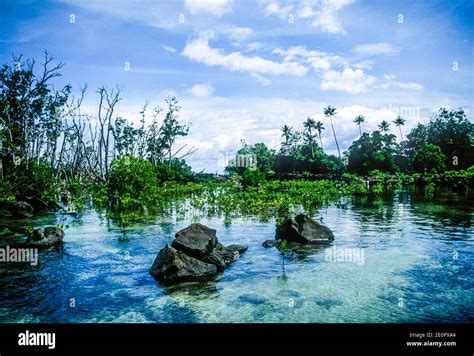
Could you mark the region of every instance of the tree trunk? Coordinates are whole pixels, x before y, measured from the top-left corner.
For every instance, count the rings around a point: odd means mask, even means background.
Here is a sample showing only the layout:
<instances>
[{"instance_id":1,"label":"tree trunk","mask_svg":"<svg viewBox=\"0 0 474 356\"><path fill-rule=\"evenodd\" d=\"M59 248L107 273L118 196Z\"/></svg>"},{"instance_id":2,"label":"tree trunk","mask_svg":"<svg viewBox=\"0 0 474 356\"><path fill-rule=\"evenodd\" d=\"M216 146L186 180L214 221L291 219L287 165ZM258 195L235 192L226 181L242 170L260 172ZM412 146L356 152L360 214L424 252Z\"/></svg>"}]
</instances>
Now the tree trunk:
<instances>
[{"instance_id":1,"label":"tree trunk","mask_svg":"<svg viewBox=\"0 0 474 356\"><path fill-rule=\"evenodd\" d=\"M332 117L330 117L330 121L334 137L338 152L339 158L341 158L340 150L339 147L337 139L334 128L333 124Z\"/></svg>"}]
</instances>

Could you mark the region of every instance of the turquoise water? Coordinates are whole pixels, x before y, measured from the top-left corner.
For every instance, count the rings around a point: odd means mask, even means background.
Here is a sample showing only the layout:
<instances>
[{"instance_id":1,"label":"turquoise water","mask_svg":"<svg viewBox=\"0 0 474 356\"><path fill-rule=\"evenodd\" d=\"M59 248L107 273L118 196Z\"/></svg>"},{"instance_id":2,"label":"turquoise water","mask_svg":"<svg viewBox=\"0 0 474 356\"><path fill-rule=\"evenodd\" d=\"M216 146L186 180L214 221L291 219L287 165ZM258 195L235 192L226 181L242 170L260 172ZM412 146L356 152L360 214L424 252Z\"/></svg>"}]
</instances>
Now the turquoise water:
<instances>
[{"instance_id":1,"label":"turquoise water","mask_svg":"<svg viewBox=\"0 0 474 356\"><path fill-rule=\"evenodd\" d=\"M448 195L431 200L401 192L384 201L344 199L319 210L314 216L334 231L336 243L310 253L288 252L284 258L275 248L264 249L261 242L274 238L275 221L262 222L252 217L241 217L230 220L222 217L187 217L178 219L173 215L165 217L144 217L143 221L130 226L125 233L103 214L90 210L76 217L53 214L18 221L0 221L0 225L35 226L63 223L67 225L64 247L40 253L38 265L0 263L0 322L135 322L143 323L190 322L195 323L218 322L297 322L339 323L356 322L474 322L474 287L472 272L474 259L473 198ZM212 282L164 288L147 273L159 250L173 239L175 232L196 220L217 230L219 240L225 244L248 244L248 252ZM345 253L344 262L332 257L336 251Z\"/></svg>"}]
</instances>

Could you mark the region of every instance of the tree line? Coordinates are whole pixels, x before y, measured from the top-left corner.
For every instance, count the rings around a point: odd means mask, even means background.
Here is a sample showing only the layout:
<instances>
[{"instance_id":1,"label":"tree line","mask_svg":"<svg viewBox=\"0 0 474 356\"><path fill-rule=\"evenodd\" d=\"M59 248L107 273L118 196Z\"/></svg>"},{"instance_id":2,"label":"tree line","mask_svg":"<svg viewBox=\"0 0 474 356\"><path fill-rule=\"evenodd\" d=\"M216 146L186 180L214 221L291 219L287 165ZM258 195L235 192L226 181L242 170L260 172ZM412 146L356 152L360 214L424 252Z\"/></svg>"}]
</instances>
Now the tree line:
<instances>
[{"instance_id":1,"label":"tree line","mask_svg":"<svg viewBox=\"0 0 474 356\"><path fill-rule=\"evenodd\" d=\"M460 170L470 168L474 163L474 126L469 120L464 110L450 110L442 108L425 124L419 123L404 137L402 129L407 120L399 116L392 122L399 132L400 142L396 142L396 137L390 130L391 122L382 120L375 131L369 133L363 131L363 124L367 119L362 115L356 115L353 121L360 137L353 141L347 150L342 155L333 121L337 118L337 108L328 105L322 112L329 121L338 156L325 153L322 141L322 133L325 129L324 123L309 117L303 123L303 131L298 131L285 124L280 128L282 140L279 150L269 149L263 142L251 145L242 140L243 146L237 154L257 154L257 168L264 173L287 173L340 174L344 172L368 175L374 171L393 173L399 172L408 173L441 173L446 170ZM226 171L243 173L245 167L227 167Z\"/></svg>"},{"instance_id":2,"label":"tree line","mask_svg":"<svg viewBox=\"0 0 474 356\"><path fill-rule=\"evenodd\" d=\"M115 114L116 107L121 99L121 89L117 87L111 89L101 86L95 92L98 101L96 114L85 113L82 107L87 87L81 88L78 96L72 95L72 87L68 84L58 89L54 88L52 80L61 75L60 71L64 66L63 62L56 63L53 58L45 51L43 62L38 66L34 60L23 60L21 56L13 56L12 64L4 64L0 70L0 157L2 178L0 190L1 196L14 196L18 199L38 194L52 188L52 184L72 184L77 181L86 180L99 183L107 183L115 161L125 156L140 157L146 160L163 180L170 179L178 175L180 171L190 172L190 168L185 164L184 157L194 152L195 148L177 144L178 138L188 135L190 125L180 122L178 115L181 108L176 98L172 97L165 99L165 109L158 106L149 111L147 103L142 107L138 128ZM149 125L144 121L151 110L152 121Z\"/></svg>"}]
</instances>

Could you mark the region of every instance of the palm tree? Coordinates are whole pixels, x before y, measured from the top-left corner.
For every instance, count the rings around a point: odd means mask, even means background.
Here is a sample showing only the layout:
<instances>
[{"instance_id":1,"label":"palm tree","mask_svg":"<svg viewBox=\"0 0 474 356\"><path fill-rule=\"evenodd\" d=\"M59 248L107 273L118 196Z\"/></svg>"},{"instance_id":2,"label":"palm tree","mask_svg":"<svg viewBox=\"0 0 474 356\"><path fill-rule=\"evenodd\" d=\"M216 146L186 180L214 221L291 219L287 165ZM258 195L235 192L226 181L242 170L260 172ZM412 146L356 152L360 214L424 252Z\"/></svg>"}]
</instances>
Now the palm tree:
<instances>
[{"instance_id":1,"label":"palm tree","mask_svg":"<svg viewBox=\"0 0 474 356\"><path fill-rule=\"evenodd\" d=\"M315 120L309 117L308 117L306 121L303 124L304 127L307 132L308 132L309 136L312 136L312 130L315 129L315 124L316 124Z\"/></svg>"},{"instance_id":2,"label":"palm tree","mask_svg":"<svg viewBox=\"0 0 474 356\"><path fill-rule=\"evenodd\" d=\"M280 130L282 131L282 137L286 138L285 139L285 144L288 145L289 140L292 134L292 129L291 127L287 125L283 125Z\"/></svg>"},{"instance_id":3,"label":"palm tree","mask_svg":"<svg viewBox=\"0 0 474 356\"><path fill-rule=\"evenodd\" d=\"M322 139L321 136L321 132L325 129L324 125L322 121L317 121L314 127L318 133L319 138L320 140L321 148L323 149Z\"/></svg>"},{"instance_id":4,"label":"palm tree","mask_svg":"<svg viewBox=\"0 0 474 356\"><path fill-rule=\"evenodd\" d=\"M365 122L365 117L363 115L359 115L354 118L353 122L357 124L359 128L360 136L362 135L361 128L361 124Z\"/></svg>"},{"instance_id":5,"label":"palm tree","mask_svg":"<svg viewBox=\"0 0 474 356\"><path fill-rule=\"evenodd\" d=\"M329 105L325 108L324 109L324 115L330 119L330 121L334 137L338 152L339 158L341 158L340 150L334 128L333 124L332 117L336 115L336 108Z\"/></svg>"},{"instance_id":6,"label":"palm tree","mask_svg":"<svg viewBox=\"0 0 474 356\"><path fill-rule=\"evenodd\" d=\"M378 126L379 130L384 133L388 132L389 130L389 128L390 124L385 120L383 120Z\"/></svg>"},{"instance_id":7,"label":"palm tree","mask_svg":"<svg viewBox=\"0 0 474 356\"><path fill-rule=\"evenodd\" d=\"M311 156L314 157L314 151L312 143L313 143L313 139L314 139L312 130L316 129L315 128L315 124L316 124L315 120L309 117L308 117L306 121L303 124L304 128L308 135L309 140L311 145Z\"/></svg>"},{"instance_id":8,"label":"palm tree","mask_svg":"<svg viewBox=\"0 0 474 356\"><path fill-rule=\"evenodd\" d=\"M401 141L403 141L403 136L401 128L402 125L403 127L406 121L406 120L400 117L400 116L396 116L398 117L392 122L399 128Z\"/></svg>"}]
</instances>

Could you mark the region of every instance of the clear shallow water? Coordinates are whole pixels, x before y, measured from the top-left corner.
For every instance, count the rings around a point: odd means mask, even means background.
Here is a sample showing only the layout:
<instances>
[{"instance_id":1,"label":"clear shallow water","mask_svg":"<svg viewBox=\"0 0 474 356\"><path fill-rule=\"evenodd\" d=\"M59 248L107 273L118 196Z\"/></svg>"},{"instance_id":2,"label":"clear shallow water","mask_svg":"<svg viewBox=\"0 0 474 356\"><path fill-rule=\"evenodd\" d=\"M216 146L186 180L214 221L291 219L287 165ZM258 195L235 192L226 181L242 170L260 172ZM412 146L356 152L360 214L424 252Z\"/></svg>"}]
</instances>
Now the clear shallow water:
<instances>
[{"instance_id":1,"label":"clear shallow water","mask_svg":"<svg viewBox=\"0 0 474 356\"><path fill-rule=\"evenodd\" d=\"M262 241L274 238L275 221L259 222L257 218L234 218L230 222L220 217L178 220L174 217L151 217L128 228L125 241L121 230L102 214L90 210L77 217L57 215L48 215L22 221L0 221L2 225L35 226L62 223L69 224L63 248L40 253L38 266L0 263L0 322L199 322L316 322L320 323L373 322L474 322L474 286L472 268L474 260L473 199L449 195L429 201L400 192L387 201L342 200L318 211L315 216L335 232L335 244L309 254L287 253L283 263L283 256L274 248L262 248ZM160 249L172 240L175 232L197 220L217 230L219 240L224 244L238 243L249 245L248 251L213 282L164 288L149 275L148 270ZM353 262L328 260L328 251L345 249L358 249Z\"/></svg>"}]
</instances>

